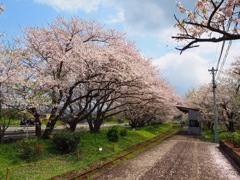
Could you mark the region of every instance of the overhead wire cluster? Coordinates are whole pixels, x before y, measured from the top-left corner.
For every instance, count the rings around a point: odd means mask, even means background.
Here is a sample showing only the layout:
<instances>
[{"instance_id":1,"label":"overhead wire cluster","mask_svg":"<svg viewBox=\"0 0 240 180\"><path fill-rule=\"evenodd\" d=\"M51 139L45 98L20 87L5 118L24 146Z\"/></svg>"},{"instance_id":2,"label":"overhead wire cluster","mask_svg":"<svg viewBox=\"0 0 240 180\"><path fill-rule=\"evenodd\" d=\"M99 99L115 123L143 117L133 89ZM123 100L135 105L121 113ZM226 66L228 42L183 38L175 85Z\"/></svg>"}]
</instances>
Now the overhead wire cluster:
<instances>
[{"instance_id":1,"label":"overhead wire cluster","mask_svg":"<svg viewBox=\"0 0 240 180\"><path fill-rule=\"evenodd\" d=\"M225 54L224 59L223 57L222 62L219 70L219 67L223 51L225 45L225 41L224 39L222 47L218 61L216 69L217 73L216 71L216 79L220 79L219 78L221 74L222 72L223 74L223 68L225 64L230 48L232 44L232 40L230 40L227 48ZM232 21L232 17L230 18L229 19L227 29L228 32ZM235 25L234 29L237 28L238 24L238 21ZM240 11L238 14L238 18L240 18Z\"/></svg>"},{"instance_id":2,"label":"overhead wire cluster","mask_svg":"<svg viewBox=\"0 0 240 180\"><path fill-rule=\"evenodd\" d=\"M229 51L232 44L232 40L230 40L227 48L225 54L224 59L223 57L222 62L220 68L219 67L219 63L216 69L217 70L216 75L216 79L219 79L221 74L222 72L223 74L223 68L225 64Z\"/></svg>"},{"instance_id":3,"label":"overhead wire cluster","mask_svg":"<svg viewBox=\"0 0 240 180\"><path fill-rule=\"evenodd\" d=\"M209 71L215 71L215 79L218 80L220 77L221 73L223 73L223 68L225 64L227 57L229 53L230 48L232 44L232 40L229 41L228 46L225 52L225 54L223 58L223 60L222 58L223 54L226 41L224 40L222 44L220 54L218 59L216 68ZM210 90L210 85L208 89L206 92L203 97L203 101L202 102L204 103L206 99L207 95L207 94ZM232 17L231 19L230 17L227 25L227 30L228 32L232 21ZM236 28L238 24L238 22L236 23L234 28ZM240 12L238 15L239 19L240 17ZM221 59L222 61L221 66L220 65ZM210 72L213 73L214 73L214 72Z\"/></svg>"},{"instance_id":4,"label":"overhead wire cluster","mask_svg":"<svg viewBox=\"0 0 240 180\"><path fill-rule=\"evenodd\" d=\"M212 67L212 69L208 70L211 72L212 76L212 81L213 87L212 85L213 92L214 110L214 117L215 135L215 142L218 142L218 115L216 97L216 79L219 79L220 76L223 72L223 68L224 66L232 44L232 40L229 40L227 48L226 48L224 57L222 58L225 47L226 40L223 40L221 49L220 54L218 59L216 68ZM228 32L230 28L233 19L232 15L228 20L227 24L226 25L226 31ZM202 99L202 103L205 103L207 96L210 91L210 85L209 88L207 88L205 93ZM238 25L238 21L233 28L236 29ZM240 18L240 11L238 14L238 18ZM221 61L222 59L222 63Z\"/></svg>"},{"instance_id":5,"label":"overhead wire cluster","mask_svg":"<svg viewBox=\"0 0 240 180\"><path fill-rule=\"evenodd\" d=\"M224 50L226 43L225 39L222 43L220 54L217 62L216 68L214 69L215 73L215 79L217 80L219 79L221 74L223 73L223 69L227 59L230 49L230 48L232 44L232 40L230 40L227 47L225 51L225 55L224 52ZM232 20L232 16L231 18L229 18L227 25L226 31L229 31ZM204 95L202 100L203 100L202 102L204 103L206 99L207 95L207 94L210 90L210 85L208 89ZM236 23L234 28L236 28L238 24L238 22ZM240 18L240 11L238 14L238 18ZM216 59L216 54L215 57ZM223 55L224 54L224 58ZM212 71L211 73L213 73Z\"/></svg>"}]
</instances>

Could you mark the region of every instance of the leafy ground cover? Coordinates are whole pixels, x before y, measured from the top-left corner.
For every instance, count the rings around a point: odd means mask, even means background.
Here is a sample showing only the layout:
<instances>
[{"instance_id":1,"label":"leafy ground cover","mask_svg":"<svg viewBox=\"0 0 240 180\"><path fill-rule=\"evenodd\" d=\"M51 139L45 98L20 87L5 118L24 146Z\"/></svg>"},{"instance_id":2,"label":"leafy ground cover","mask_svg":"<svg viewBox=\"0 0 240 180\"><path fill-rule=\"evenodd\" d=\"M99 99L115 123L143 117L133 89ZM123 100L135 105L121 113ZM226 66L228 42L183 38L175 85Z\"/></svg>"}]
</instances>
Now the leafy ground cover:
<instances>
[{"instance_id":1,"label":"leafy ground cover","mask_svg":"<svg viewBox=\"0 0 240 180\"><path fill-rule=\"evenodd\" d=\"M55 176L74 170L79 169L81 170L88 169L90 165L96 163L100 163L105 160L110 158L113 156L134 145L147 140L167 131L172 128L172 124L161 124L163 125L150 126L134 130L128 128L127 136L119 136L119 141L115 143L109 142L107 138L107 129L102 129L99 133L93 134L89 132L81 132L81 139L76 151L72 153L66 154L62 154L54 149L53 144L50 140L44 140L39 142L43 147L42 155L35 159L30 161L22 160L17 152L17 148L16 143L4 144L0 146L0 179L6 179L7 169L9 167L9 171L8 175L10 179L49 179Z\"/></svg>"},{"instance_id":2,"label":"leafy ground cover","mask_svg":"<svg viewBox=\"0 0 240 180\"><path fill-rule=\"evenodd\" d=\"M240 142L240 132L238 131L234 133L232 133L228 131L224 128L220 127L219 130L218 139L221 140L230 140L230 141L234 140L236 142ZM215 142L215 136L214 131L208 130L203 129L202 131L202 135L201 135L200 139L205 140L203 141Z\"/></svg>"}]
</instances>

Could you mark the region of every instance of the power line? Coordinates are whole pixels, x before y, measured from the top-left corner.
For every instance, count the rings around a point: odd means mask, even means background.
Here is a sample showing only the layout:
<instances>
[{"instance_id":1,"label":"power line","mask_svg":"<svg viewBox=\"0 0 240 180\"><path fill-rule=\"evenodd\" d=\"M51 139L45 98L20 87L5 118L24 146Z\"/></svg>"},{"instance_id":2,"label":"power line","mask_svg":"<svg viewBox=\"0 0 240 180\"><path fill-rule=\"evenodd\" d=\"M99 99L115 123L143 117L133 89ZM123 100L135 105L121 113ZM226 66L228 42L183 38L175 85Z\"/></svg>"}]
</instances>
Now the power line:
<instances>
[{"instance_id":1,"label":"power line","mask_svg":"<svg viewBox=\"0 0 240 180\"><path fill-rule=\"evenodd\" d=\"M213 63L214 61L214 65L217 61L217 56L219 47L219 43L217 43L217 47L215 53Z\"/></svg>"},{"instance_id":2,"label":"power line","mask_svg":"<svg viewBox=\"0 0 240 180\"><path fill-rule=\"evenodd\" d=\"M224 55L223 61L220 68L219 72L217 75L217 71L216 74L216 79L217 79L221 76L219 75L218 74L222 73L222 70L227 58L230 48L232 44L232 40L230 40L226 51L225 56ZM222 48L221 53L219 59L216 70L218 71L220 60L222 55L223 47ZM227 32L229 30L232 18L233 17L231 17L228 22ZM238 24L238 22L237 22L234 27L234 29L237 28ZM238 18L240 18L240 11L238 14ZM225 40L223 42L225 45ZM233 11L235 8L234 6L234 8Z\"/></svg>"},{"instance_id":3,"label":"power line","mask_svg":"<svg viewBox=\"0 0 240 180\"><path fill-rule=\"evenodd\" d=\"M230 40L228 46L226 50L225 55L222 61L222 63L219 70L218 69L219 73L216 73L216 79L219 79L220 75L223 71L222 70L226 61L230 48L232 44L232 40Z\"/></svg>"},{"instance_id":4,"label":"power line","mask_svg":"<svg viewBox=\"0 0 240 180\"><path fill-rule=\"evenodd\" d=\"M217 74L219 67L220 63L224 48L225 44L225 40L224 39L222 46L220 54L217 65L215 70L216 70L215 78L217 75ZM227 28L226 31L229 31L232 20L232 15L231 18L230 17L227 24ZM229 48L230 45L231 47L231 44L229 45L227 51L229 51L230 46ZM236 23L235 27L236 27L238 23ZM226 58L226 54L225 52L225 57L223 58ZM235 8L234 6L233 11Z\"/></svg>"},{"instance_id":5,"label":"power line","mask_svg":"<svg viewBox=\"0 0 240 180\"><path fill-rule=\"evenodd\" d=\"M216 69L212 68L212 69L208 71L212 71L212 74L214 74L214 83L216 87L216 84L215 79L219 79L217 78L219 77L221 73L227 58L232 42L232 40L230 40L228 46L226 50L225 55L223 59L222 63L220 67L220 73L217 73L218 71L222 56L225 44L225 39L222 44L221 50L217 63ZM231 17L228 22L227 27L227 31L228 31L230 27L232 20L231 22L232 17ZM201 102L205 102L208 92L207 90L203 97L203 101ZM235 29L237 27L238 23L236 23L235 25ZM240 13L239 11L238 16L240 19ZM216 55L215 53L215 57L216 59ZM208 90L210 89L209 87Z\"/></svg>"},{"instance_id":6,"label":"power line","mask_svg":"<svg viewBox=\"0 0 240 180\"><path fill-rule=\"evenodd\" d=\"M225 45L225 41L224 39L222 46L220 54L217 65L216 69L215 70L213 66L211 70L208 70L211 72L212 76L213 92L213 96L214 114L214 118L215 134L215 141L217 144L218 140L218 115L216 99L216 78L219 67L223 51ZM227 48L219 71L220 73L218 73L219 75L222 71L223 67L225 63L231 46L232 42L233 41L229 41L228 47ZM227 32L228 31L229 31L230 26L232 17L231 17L228 22ZM236 28L238 23L236 23L234 28Z\"/></svg>"},{"instance_id":7,"label":"power line","mask_svg":"<svg viewBox=\"0 0 240 180\"><path fill-rule=\"evenodd\" d=\"M222 44L221 51L219 56L217 65L215 70L218 71L219 66L223 52L225 44L225 39ZM216 73L217 75L217 72Z\"/></svg>"}]
</instances>

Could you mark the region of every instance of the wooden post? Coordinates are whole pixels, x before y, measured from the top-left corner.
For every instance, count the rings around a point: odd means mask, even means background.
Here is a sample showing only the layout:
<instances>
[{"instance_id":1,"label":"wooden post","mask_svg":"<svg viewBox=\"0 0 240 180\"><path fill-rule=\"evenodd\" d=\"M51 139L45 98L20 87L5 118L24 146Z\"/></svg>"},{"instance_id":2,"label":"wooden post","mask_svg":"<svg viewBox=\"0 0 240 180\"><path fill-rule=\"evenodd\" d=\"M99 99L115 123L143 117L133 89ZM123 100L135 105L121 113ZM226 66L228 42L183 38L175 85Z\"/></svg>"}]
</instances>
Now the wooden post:
<instances>
[{"instance_id":1,"label":"wooden post","mask_svg":"<svg viewBox=\"0 0 240 180\"><path fill-rule=\"evenodd\" d=\"M9 180L9 177L10 167L7 167L6 180Z\"/></svg>"}]
</instances>

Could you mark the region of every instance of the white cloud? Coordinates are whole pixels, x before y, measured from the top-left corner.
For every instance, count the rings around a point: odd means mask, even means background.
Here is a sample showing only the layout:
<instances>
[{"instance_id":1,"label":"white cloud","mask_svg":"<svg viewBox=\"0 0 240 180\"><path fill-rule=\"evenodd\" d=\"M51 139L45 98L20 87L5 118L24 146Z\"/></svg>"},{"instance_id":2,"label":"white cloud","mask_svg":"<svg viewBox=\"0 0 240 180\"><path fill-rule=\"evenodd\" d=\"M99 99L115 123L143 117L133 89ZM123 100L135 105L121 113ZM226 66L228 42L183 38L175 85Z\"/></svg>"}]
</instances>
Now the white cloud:
<instances>
[{"instance_id":1,"label":"white cloud","mask_svg":"<svg viewBox=\"0 0 240 180\"><path fill-rule=\"evenodd\" d=\"M157 34L157 35L159 38L160 39L168 43L173 43L174 45L178 44L176 42L176 40L172 39L173 38L171 37L176 35L178 31L177 29L173 27L168 27L170 28L165 28L160 30Z\"/></svg>"},{"instance_id":2,"label":"white cloud","mask_svg":"<svg viewBox=\"0 0 240 180\"><path fill-rule=\"evenodd\" d=\"M158 66L163 77L164 75L168 81L176 88L176 92L183 95L188 90L201 84L207 83L211 82L211 76L209 72L207 71L213 66L208 61L197 54L188 52L187 52L182 55L171 53L164 55L164 56L154 60L153 63Z\"/></svg>"},{"instance_id":3,"label":"white cloud","mask_svg":"<svg viewBox=\"0 0 240 180\"><path fill-rule=\"evenodd\" d=\"M154 3L150 1L146 1L139 3L139 1L131 1L133 2L124 4L126 20L125 25L130 33L142 33L146 34L155 32L159 30L162 27L167 24L167 20L164 16L164 12L161 7Z\"/></svg>"},{"instance_id":4,"label":"white cloud","mask_svg":"<svg viewBox=\"0 0 240 180\"><path fill-rule=\"evenodd\" d=\"M212 77L209 71L207 71L213 67L216 68L217 64L220 54L222 43L200 43L200 47L191 49L185 50L181 56L175 50L175 53L169 53L152 61L152 62L160 68L161 75L165 77L169 80L170 84L176 88L176 92L182 95L191 89L202 84L207 83L211 83ZM240 56L239 50L240 48L240 42L234 42L230 48L229 52L222 70L226 70L235 59L235 57ZM220 61L220 68L224 58L226 50L228 46L228 42L226 42L222 57ZM218 75L222 75L220 71L218 71ZM173 44L174 47L177 44Z\"/></svg>"},{"instance_id":5,"label":"white cloud","mask_svg":"<svg viewBox=\"0 0 240 180\"><path fill-rule=\"evenodd\" d=\"M119 7L124 11L125 20L124 25L126 28L128 33L135 34L144 34L148 35L151 33L157 33L162 29L168 27L173 27L176 22L174 18L174 14L176 14L178 18L184 16L180 13L179 13L176 7L176 0L158 1L160 0L122 0L120 1L116 0L112 0L112 6ZM189 2L189 0L181 0L189 9L193 9L195 5L195 2Z\"/></svg>"},{"instance_id":6,"label":"white cloud","mask_svg":"<svg viewBox=\"0 0 240 180\"><path fill-rule=\"evenodd\" d=\"M121 23L125 21L125 17L124 12L122 9L119 9L116 15L110 15L106 21L104 21L108 24L112 24Z\"/></svg>"},{"instance_id":7,"label":"white cloud","mask_svg":"<svg viewBox=\"0 0 240 180\"><path fill-rule=\"evenodd\" d=\"M143 0L120 0L122 1L114 0L33 0L34 2L51 6L55 9L61 11L65 11L69 12L74 13L78 11L84 11L88 13L99 10L101 8L107 8L103 10L107 13L108 19L104 21L111 24L116 23L120 23L127 29L128 33L135 34L146 34L159 32L160 29L166 28L166 26L173 26L176 21L173 16L174 12L179 15L175 4L175 0L162 1L156 0L151 0L147 1ZM183 2L186 1L189 6L195 3L190 3L186 0L182 0Z\"/></svg>"},{"instance_id":8,"label":"white cloud","mask_svg":"<svg viewBox=\"0 0 240 180\"><path fill-rule=\"evenodd\" d=\"M86 12L91 12L97 10L100 5L105 2L107 1L105 0L35 0L33 1L42 4L46 4L51 6L58 10L71 12L75 12L79 10L82 10Z\"/></svg>"}]
</instances>

